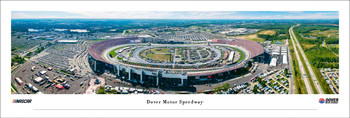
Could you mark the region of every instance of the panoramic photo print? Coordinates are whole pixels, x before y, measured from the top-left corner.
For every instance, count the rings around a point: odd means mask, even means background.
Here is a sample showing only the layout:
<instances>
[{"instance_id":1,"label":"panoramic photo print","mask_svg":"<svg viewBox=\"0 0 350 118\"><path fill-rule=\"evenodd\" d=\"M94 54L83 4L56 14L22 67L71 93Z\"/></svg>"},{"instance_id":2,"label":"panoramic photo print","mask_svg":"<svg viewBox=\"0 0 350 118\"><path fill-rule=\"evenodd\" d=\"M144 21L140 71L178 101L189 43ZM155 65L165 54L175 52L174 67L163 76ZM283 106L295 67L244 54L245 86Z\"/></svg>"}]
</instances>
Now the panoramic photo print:
<instances>
[{"instance_id":1,"label":"panoramic photo print","mask_svg":"<svg viewBox=\"0 0 350 118\"><path fill-rule=\"evenodd\" d=\"M339 94L339 13L335 11L104 11L12 11L11 28L11 94L18 94Z\"/></svg>"}]
</instances>

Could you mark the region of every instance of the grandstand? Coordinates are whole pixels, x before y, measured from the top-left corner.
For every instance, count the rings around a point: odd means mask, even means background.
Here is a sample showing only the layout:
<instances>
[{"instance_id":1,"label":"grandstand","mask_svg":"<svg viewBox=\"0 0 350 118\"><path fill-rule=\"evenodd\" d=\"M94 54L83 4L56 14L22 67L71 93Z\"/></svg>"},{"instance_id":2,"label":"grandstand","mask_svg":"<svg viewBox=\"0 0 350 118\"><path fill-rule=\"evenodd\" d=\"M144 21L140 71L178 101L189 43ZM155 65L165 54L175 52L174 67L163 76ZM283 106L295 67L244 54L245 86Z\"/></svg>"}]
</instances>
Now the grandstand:
<instances>
[{"instance_id":1,"label":"grandstand","mask_svg":"<svg viewBox=\"0 0 350 118\"><path fill-rule=\"evenodd\" d=\"M120 45L129 43L131 41L129 40L134 40L138 39L137 37L134 37L130 38L124 38L114 39L103 41L96 43L90 47L88 51L90 56L91 56L96 60L109 63L101 57L102 53L105 49L112 47L110 46L113 46Z\"/></svg>"},{"instance_id":2,"label":"grandstand","mask_svg":"<svg viewBox=\"0 0 350 118\"><path fill-rule=\"evenodd\" d=\"M121 77L129 81L141 84L145 84L153 86L187 86L195 84L199 81L203 81L203 78L209 79L213 81L220 78L225 74L234 73L238 69L246 67L249 63L249 59L256 57L262 54L264 50L262 46L255 42L247 40L243 40L239 39L231 40L219 39L214 41L213 48L217 45L216 50L221 49L222 53L222 58L219 59L229 60L233 61L235 53L234 50L229 50L224 46L232 47L238 50L241 50L243 54L243 60L233 63L231 61L230 65L221 65L225 63L220 63L220 61L213 60L213 62L200 65L190 66L193 68L179 68L183 65L174 65L167 63L153 63L153 65L147 62L143 63L142 60L135 58L135 59L140 61L139 63L135 62L130 62L127 60L119 61L116 59L111 59L108 55L109 52L119 46L120 47L126 44L128 44L133 40L137 40L137 37L133 37L131 38L123 38L107 40L96 43L90 47L88 51L89 53L88 59L90 64L94 71L98 73L105 72L106 70L117 75L117 77ZM145 48L147 48L142 46L132 52L134 52L137 58L137 52ZM208 54L203 51L198 51L198 53L206 54ZM126 47L120 49L123 50L130 47ZM195 56L197 53L194 53Z\"/></svg>"},{"instance_id":3,"label":"grandstand","mask_svg":"<svg viewBox=\"0 0 350 118\"><path fill-rule=\"evenodd\" d=\"M253 58L263 53L264 51L263 47L259 44L256 42L248 40L240 39L237 39L233 40L217 40L217 43L222 44L228 44L238 46L240 46L244 48L250 52L250 58Z\"/></svg>"}]
</instances>

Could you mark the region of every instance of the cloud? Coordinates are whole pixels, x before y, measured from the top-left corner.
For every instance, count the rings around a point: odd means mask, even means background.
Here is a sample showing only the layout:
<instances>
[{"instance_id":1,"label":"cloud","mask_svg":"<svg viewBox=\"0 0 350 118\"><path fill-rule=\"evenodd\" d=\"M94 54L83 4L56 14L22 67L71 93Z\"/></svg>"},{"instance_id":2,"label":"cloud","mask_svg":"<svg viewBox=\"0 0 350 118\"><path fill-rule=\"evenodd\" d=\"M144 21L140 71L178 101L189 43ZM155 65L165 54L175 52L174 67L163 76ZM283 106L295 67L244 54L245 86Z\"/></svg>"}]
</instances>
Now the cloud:
<instances>
[{"instance_id":1,"label":"cloud","mask_svg":"<svg viewBox=\"0 0 350 118\"><path fill-rule=\"evenodd\" d=\"M301 11L108 11L104 12L100 11L22 11L16 11L12 13L12 19L45 18L86 18L109 19L339 19L338 12L316 11L318 12L306 11L307 12Z\"/></svg>"}]
</instances>

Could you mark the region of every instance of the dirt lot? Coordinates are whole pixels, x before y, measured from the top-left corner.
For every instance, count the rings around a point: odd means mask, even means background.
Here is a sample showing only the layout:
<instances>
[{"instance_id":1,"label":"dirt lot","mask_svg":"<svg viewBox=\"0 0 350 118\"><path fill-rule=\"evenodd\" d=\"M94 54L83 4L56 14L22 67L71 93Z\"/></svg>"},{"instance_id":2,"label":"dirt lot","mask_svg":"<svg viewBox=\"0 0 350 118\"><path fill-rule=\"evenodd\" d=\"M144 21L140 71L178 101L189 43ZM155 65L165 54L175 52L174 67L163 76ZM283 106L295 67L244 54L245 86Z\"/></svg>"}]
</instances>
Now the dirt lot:
<instances>
[{"instance_id":1,"label":"dirt lot","mask_svg":"<svg viewBox=\"0 0 350 118\"><path fill-rule=\"evenodd\" d=\"M250 35L245 35L233 37L231 38L245 39L254 41L259 42L264 42L264 39L262 38L260 38L256 35L258 34L248 34Z\"/></svg>"},{"instance_id":2,"label":"dirt lot","mask_svg":"<svg viewBox=\"0 0 350 118\"><path fill-rule=\"evenodd\" d=\"M262 42L266 41L262 38L260 38L256 35L259 34L274 35L276 32L273 30L265 30L258 32L258 33L246 35L232 37L232 38L245 39L254 41L258 42Z\"/></svg>"},{"instance_id":3,"label":"dirt lot","mask_svg":"<svg viewBox=\"0 0 350 118\"><path fill-rule=\"evenodd\" d=\"M270 35L274 35L276 32L273 30L265 30L261 31L257 34L263 34Z\"/></svg>"}]
</instances>

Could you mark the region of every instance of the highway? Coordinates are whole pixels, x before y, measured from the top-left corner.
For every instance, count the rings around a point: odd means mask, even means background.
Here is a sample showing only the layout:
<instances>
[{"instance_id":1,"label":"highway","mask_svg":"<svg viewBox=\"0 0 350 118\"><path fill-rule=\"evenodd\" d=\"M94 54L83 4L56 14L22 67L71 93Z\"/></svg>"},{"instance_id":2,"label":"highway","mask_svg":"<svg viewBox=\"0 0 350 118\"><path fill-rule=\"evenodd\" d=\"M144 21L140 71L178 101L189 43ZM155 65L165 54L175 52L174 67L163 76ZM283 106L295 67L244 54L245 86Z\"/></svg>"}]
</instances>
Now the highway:
<instances>
[{"instance_id":1,"label":"highway","mask_svg":"<svg viewBox=\"0 0 350 118\"><path fill-rule=\"evenodd\" d=\"M324 94L323 90L322 90L321 86L318 81L310 64L302 48L299 43L299 42L295 36L294 32L293 31L293 27L291 27L290 30L290 34L292 34L291 36L293 37L295 42L297 43L297 46L300 51L303 58L309 71L311 78L319 94ZM299 26L299 25L300 24L296 25Z\"/></svg>"},{"instance_id":2,"label":"highway","mask_svg":"<svg viewBox=\"0 0 350 118\"><path fill-rule=\"evenodd\" d=\"M295 77L291 76L289 80L289 94L294 94L295 90L294 84L295 82ZM293 72L292 57L290 51L291 53L290 48L288 48L288 54L289 60L288 58L289 64L289 69L292 74ZM285 42L286 46L289 46L290 45L288 41L288 38Z\"/></svg>"},{"instance_id":3,"label":"highway","mask_svg":"<svg viewBox=\"0 0 350 118\"><path fill-rule=\"evenodd\" d=\"M298 63L299 67L300 72L301 70L301 75L306 87L307 92L308 94L312 94L313 93L310 83L308 79L308 77L305 70L303 66L303 64L299 56L299 53L297 51L296 45L294 41L295 41L294 36L295 38L294 34L293 29L294 26L292 26L289 30L290 38L291 38L294 50Z\"/></svg>"}]
</instances>

